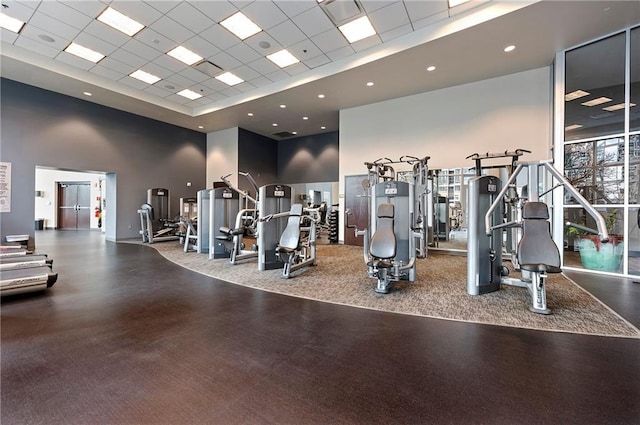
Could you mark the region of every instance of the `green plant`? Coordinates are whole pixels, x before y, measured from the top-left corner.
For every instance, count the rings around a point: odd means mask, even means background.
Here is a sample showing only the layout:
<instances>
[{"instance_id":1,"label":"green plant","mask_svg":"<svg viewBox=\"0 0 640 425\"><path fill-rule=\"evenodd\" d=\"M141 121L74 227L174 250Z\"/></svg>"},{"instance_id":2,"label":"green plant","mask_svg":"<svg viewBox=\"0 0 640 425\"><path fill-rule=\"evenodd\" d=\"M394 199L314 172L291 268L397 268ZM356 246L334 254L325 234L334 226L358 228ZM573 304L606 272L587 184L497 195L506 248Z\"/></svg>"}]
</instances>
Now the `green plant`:
<instances>
[{"instance_id":1,"label":"green plant","mask_svg":"<svg viewBox=\"0 0 640 425\"><path fill-rule=\"evenodd\" d=\"M618 209L614 209L609 212L605 218L605 222L606 228L609 234L613 234L615 229L616 221L617 221ZM579 236L590 234L590 233L586 231L576 227L568 226L567 230L567 234L574 237ZM587 223L581 223L584 227Z\"/></svg>"}]
</instances>

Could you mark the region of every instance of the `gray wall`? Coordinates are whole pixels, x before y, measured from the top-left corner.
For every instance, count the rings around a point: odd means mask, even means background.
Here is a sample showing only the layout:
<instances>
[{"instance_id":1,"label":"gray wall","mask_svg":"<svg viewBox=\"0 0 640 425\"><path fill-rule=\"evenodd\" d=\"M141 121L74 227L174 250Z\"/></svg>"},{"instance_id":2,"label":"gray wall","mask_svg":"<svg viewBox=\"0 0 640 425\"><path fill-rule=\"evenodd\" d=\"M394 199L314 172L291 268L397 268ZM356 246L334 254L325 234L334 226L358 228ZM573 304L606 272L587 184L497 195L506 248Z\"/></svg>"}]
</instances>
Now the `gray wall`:
<instances>
[{"instance_id":1,"label":"gray wall","mask_svg":"<svg viewBox=\"0 0 640 425\"><path fill-rule=\"evenodd\" d=\"M254 179L259 187L269 184L282 183L279 179L277 173L278 153L278 142L267 137L239 128L238 133L238 171L249 172ZM243 190L251 190L252 194L255 195L246 178L238 176L238 187Z\"/></svg>"},{"instance_id":2,"label":"gray wall","mask_svg":"<svg viewBox=\"0 0 640 425\"><path fill-rule=\"evenodd\" d=\"M291 139L278 142L278 177L280 182L289 184L298 183L337 182L339 177L339 132L336 131Z\"/></svg>"},{"instance_id":3,"label":"gray wall","mask_svg":"<svg viewBox=\"0 0 640 425\"><path fill-rule=\"evenodd\" d=\"M115 174L111 180L116 182L117 199L106 199L107 208L116 208L115 232L106 236L111 239L138 237L139 221L137 210L146 199L146 189L160 186L171 191L171 213L178 215L178 201L180 197L195 196L198 189L206 187L206 134L193 131L8 80L1 79L1 102L2 146L0 152L0 161L12 163L12 200L10 213L1 213L0 234L34 234L35 182L35 166L43 166L71 170L108 172Z\"/></svg>"}]
</instances>

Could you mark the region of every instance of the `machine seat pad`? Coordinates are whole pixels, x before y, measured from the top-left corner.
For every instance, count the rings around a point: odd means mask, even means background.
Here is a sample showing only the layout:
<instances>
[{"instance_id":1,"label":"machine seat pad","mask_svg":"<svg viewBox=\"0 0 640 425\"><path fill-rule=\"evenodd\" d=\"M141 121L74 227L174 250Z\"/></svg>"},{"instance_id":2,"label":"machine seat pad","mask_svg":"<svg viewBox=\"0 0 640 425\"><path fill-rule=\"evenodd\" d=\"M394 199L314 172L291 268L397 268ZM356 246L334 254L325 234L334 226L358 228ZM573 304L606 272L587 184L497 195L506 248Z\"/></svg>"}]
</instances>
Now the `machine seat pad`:
<instances>
[{"instance_id":1,"label":"machine seat pad","mask_svg":"<svg viewBox=\"0 0 640 425\"><path fill-rule=\"evenodd\" d=\"M293 251L299 249L300 241L300 223L303 210L302 204L293 204L290 209L289 216L286 227L281 235L279 242L278 247L282 249L287 248ZM280 252L286 252L285 250Z\"/></svg>"},{"instance_id":2,"label":"machine seat pad","mask_svg":"<svg viewBox=\"0 0 640 425\"><path fill-rule=\"evenodd\" d=\"M548 212L546 204L539 202L528 202L524 204L523 213L523 230L522 237L519 243L517 252L518 262L524 270L528 270L525 265L534 268L530 271L537 271L543 268L547 271L553 273L560 268L560 256L559 251L550 234L550 224L547 220L548 216Z\"/></svg>"},{"instance_id":3,"label":"machine seat pad","mask_svg":"<svg viewBox=\"0 0 640 425\"><path fill-rule=\"evenodd\" d=\"M558 267L552 266L544 264L520 264L520 268L532 272L545 273L560 273L563 271Z\"/></svg>"},{"instance_id":4,"label":"machine seat pad","mask_svg":"<svg viewBox=\"0 0 640 425\"><path fill-rule=\"evenodd\" d=\"M297 249L298 248L293 248L282 246L277 246L276 248L276 252L285 253L292 253L296 251Z\"/></svg>"},{"instance_id":5,"label":"machine seat pad","mask_svg":"<svg viewBox=\"0 0 640 425\"><path fill-rule=\"evenodd\" d=\"M376 230L371 239L370 243L369 252L371 256L377 259L393 259L396 255L396 238L394 232L394 205L390 203L383 203L378 206L376 225Z\"/></svg>"}]
</instances>

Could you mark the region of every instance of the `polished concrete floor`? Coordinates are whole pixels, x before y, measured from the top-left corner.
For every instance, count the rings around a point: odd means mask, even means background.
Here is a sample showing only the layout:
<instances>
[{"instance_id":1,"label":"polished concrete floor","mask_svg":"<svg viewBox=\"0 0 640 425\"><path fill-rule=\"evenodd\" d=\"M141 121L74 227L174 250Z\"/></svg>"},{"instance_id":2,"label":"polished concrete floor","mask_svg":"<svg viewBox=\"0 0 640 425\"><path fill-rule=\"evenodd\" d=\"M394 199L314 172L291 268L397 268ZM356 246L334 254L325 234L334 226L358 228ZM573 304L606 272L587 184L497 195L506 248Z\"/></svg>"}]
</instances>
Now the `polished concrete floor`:
<instances>
[{"instance_id":1,"label":"polished concrete floor","mask_svg":"<svg viewBox=\"0 0 640 425\"><path fill-rule=\"evenodd\" d=\"M36 233L37 248L50 254L60 279L47 293L3 298L1 308L1 424L625 424L640 424L640 339L610 338L536 331L398 315L322 303L258 291L220 281L185 270L169 262L148 246L105 242L98 232L46 231ZM608 279L578 275L578 280L638 327L639 323L640 286L623 279Z\"/></svg>"}]
</instances>

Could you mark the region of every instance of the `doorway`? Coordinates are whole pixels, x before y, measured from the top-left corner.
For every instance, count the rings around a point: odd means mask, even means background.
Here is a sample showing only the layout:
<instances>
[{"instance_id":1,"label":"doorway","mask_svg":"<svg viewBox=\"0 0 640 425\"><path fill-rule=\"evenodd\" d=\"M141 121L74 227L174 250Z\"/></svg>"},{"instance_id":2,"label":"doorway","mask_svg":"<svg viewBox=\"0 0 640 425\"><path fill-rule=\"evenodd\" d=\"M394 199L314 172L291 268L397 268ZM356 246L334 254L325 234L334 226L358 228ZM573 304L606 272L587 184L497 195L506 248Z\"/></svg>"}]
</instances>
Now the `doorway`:
<instances>
[{"instance_id":1,"label":"doorway","mask_svg":"<svg viewBox=\"0 0 640 425\"><path fill-rule=\"evenodd\" d=\"M58 229L75 230L79 230L83 229L87 230L91 228L90 182L57 182L57 188L58 198L57 217Z\"/></svg>"}]
</instances>

